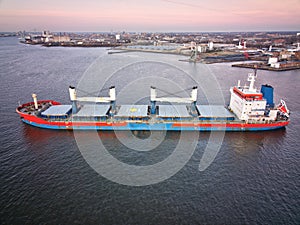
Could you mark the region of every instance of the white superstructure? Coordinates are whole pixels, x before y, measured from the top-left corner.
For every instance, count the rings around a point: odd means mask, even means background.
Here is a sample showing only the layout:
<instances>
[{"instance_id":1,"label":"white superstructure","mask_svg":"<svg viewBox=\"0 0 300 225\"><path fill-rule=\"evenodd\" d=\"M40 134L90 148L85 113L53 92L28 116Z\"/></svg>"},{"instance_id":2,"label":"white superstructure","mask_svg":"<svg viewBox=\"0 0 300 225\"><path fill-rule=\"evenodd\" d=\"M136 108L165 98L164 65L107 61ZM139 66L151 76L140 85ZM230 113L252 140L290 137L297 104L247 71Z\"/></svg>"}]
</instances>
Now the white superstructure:
<instances>
[{"instance_id":1,"label":"white superstructure","mask_svg":"<svg viewBox=\"0 0 300 225\"><path fill-rule=\"evenodd\" d=\"M238 119L248 122L262 122L275 121L280 111L279 108L274 109L274 107L270 107L267 100L261 91L257 89L254 85L256 77L256 73L248 73L248 81L250 82L249 86L241 86L239 81L237 86L230 89L231 95L230 103L228 108L236 115Z\"/></svg>"}]
</instances>

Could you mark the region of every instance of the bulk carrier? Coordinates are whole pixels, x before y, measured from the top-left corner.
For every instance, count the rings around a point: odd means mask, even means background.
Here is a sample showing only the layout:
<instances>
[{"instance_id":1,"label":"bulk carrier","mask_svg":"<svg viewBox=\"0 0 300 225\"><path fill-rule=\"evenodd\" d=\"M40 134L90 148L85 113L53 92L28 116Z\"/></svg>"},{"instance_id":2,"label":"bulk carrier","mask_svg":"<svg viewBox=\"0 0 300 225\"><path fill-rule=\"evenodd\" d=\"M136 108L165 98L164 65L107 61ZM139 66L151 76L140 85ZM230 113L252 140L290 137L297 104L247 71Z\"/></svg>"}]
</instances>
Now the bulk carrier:
<instances>
[{"instance_id":1,"label":"bulk carrier","mask_svg":"<svg viewBox=\"0 0 300 225\"><path fill-rule=\"evenodd\" d=\"M283 128L289 124L289 111L283 99L276 107L273 101L273 87L269 85L262 85L261 89L257 89L254 85L256 77L256 72L248 74L249 86L241 86L239 80L238 84L230 89L231 95L229 106L215 105L205 105L197 104L197 87L192 88L190 97L186 98L172 97L158 97L156 88L150 87L150 105L116 105L116 94L115 87L110 87L108 97L77 97L76 88L71 86L69 88L70 99L72 104L64 105L56 101L50 100L42 100L38 101L36 94L32 94L33 101L19 106L16 110L22 121L30 125L42 128L52 129L83 130L155 130L180 131L184 130L189 131L250 131L271 130ZM163 102L172 103L168 105L158 104Z\"/></svg>"}]
</instances>

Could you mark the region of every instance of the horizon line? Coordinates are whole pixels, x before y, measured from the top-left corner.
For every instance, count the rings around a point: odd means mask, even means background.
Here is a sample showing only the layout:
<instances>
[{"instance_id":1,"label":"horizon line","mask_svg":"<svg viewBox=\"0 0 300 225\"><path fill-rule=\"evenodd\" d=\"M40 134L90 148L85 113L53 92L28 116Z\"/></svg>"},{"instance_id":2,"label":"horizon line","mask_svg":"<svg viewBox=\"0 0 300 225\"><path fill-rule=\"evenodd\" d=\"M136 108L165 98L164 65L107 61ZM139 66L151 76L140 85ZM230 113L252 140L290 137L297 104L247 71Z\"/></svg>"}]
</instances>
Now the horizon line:
<instances>
[{"instance_id":1,"label":"horizon line","mask_svg":"<svg viewBox=\"0 0 300 225\"><path fill-rule=\"evenodd\" d=\"M26 32L39 32L48 31L54 33L101 33L116 33L120 32L131 33L242 33L240 32L246 33L267 32L265 33L280 32L295 32L299 33L300 31L300 30L250 30L230 31L220 31L216 30L212 31L178 31L151 31L138 31L130 30L132 31L122 30L100 31L79 31L81 30L75 31L61 31L63 30L57 31L52 31L47 29L35 30L30 30L26 31L24 28L24 30L12 31L0 31L0 33L16 33L25 31Z\"/></svg>"}]
</instances>

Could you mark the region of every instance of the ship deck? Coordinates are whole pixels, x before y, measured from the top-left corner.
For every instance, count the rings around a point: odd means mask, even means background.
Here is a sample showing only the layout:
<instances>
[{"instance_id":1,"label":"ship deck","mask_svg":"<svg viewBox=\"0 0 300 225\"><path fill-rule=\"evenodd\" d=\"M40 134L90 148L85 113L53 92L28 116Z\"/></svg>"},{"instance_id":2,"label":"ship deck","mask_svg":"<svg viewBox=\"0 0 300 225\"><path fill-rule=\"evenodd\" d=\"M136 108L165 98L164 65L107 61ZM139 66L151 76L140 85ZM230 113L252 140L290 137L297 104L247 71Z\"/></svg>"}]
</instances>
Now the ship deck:
<instances>
[{"instance_id":1,"label":"ship deck","mask_svg":"<svg viewBox=\"0 0 300 225\"><path fill-rule=\"evenodd\" d=\"M219 121L228 120L235 120L237 119L234 114L225 107L220 105L196 105L196 111L191 112L191 106L181 105L158 105L155 114L150 114L150 105L120 105L116 107L116 110L112 115L111 110L111 105L107 104L90 104L82 105L76 113L72 113L72 105L63 105L56 102L52 102L48 101L40 101L38 105L38 109L35 109L33 102L22 105L17 108L17 111L23 114L34 115L48 121L68 121L72 120L83 121L131 121L142 122L149 121L153 122L170 121L179 121L190 122L192 123L199 120Z\"/></svg>"}]
</instances>

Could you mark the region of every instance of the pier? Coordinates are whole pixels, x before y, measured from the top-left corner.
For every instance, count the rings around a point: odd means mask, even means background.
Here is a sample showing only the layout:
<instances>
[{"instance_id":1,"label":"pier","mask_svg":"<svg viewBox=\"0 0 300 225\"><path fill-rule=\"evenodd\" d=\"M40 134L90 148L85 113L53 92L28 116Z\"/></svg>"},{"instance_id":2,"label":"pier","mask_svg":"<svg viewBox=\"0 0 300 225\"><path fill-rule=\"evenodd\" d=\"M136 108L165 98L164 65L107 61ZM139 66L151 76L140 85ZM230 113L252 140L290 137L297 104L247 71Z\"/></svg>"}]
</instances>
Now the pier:
<instances>
[{"instance_id":1,"label":"pier","mask_svg":"<svg viewBox=\"0 0 300 225\"><path fill-rule=\"evenodd\" d=\"M260 62L258 63L245 63L233 64L232 67L249 68L255 69L256 68L261 70L276 71L284 71L295 70L300 69L300 62L288 62L280 64L280 65L278 68L270 66L270 65L266 63L262 63Z\"/></svg>"}]
</instances>

